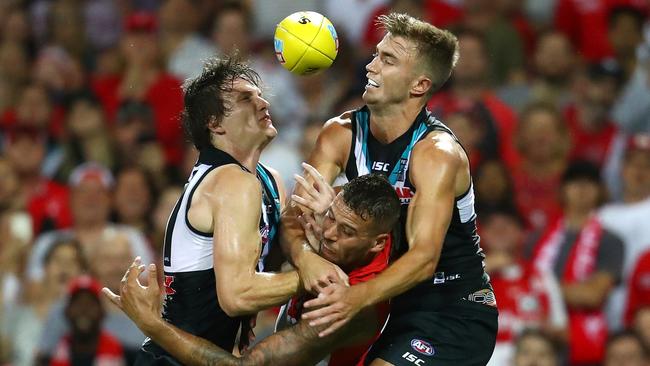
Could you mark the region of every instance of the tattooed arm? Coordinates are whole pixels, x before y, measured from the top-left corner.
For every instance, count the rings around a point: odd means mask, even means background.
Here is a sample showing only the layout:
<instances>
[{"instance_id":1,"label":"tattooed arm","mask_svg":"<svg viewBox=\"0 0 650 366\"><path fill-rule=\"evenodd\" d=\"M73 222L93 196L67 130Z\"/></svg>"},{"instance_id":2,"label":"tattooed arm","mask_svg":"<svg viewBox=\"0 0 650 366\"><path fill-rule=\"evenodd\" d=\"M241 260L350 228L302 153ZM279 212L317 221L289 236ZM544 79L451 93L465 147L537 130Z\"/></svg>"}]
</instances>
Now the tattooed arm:
<instances>
[{"instance_id":1,"label":"tattooed arm","mask_svg":"<svg viewBox=\"0 0 650 366\"><path fill-rule=\"evenodd\" d=\"M206 340L183 331L161 319L147 329L143 329L146 335L163 348L182 363L191 366L210 365L241 366L284 365L313 365L324 358L335 349L345 346L358 344L372 338L377 332L380 326L377 320L377 316L374 310L370 309L360 313L347 325L338 331L324 338L319 338L317 333L325 327L312 327L305 321L301 321L294 326L269 336L253 347L241 358L236 357Z\"/></svg>"}]
</instances>

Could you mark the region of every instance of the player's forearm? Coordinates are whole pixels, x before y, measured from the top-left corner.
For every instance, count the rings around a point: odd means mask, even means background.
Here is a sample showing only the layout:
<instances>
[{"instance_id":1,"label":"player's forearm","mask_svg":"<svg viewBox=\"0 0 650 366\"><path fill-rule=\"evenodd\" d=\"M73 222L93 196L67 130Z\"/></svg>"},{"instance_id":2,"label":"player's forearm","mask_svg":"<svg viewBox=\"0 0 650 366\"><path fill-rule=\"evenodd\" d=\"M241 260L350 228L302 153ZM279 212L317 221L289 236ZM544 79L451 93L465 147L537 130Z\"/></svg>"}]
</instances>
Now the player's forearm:
<instances>
[{"instance_id":1,"label":"player's forearm","mask_svg":"<svg viewBox=\"0 0 650 366\"><path fill-rule=\"evenodd\" d=\"M299 268L302 255L306 252L313 252L314 250L307 241L302 227L298 220L299 210L296 208L288 208L283 214L281 222L281 244L286 256L293 265Z\"/></svg>"},{"instance_id":2,"label":"player's forearm","mask_svg":"<svg viewBox=\"0 0 650 366\"><path fill-rule=\"evenodd\" d=\"M333 351L342 347L361 344L361 342L368 342L378 332L381 325L377 321L377 313L371 308L361 312L352 319L350 323L333 333L323 338L317 335L325 329L326 325L313 327L306 321L299 321L296 325L283 330L266 338L252 348L246 355L241 358L243 366L276 365L295 366L313 365L324 358Z\"/></svg>"},{"instance_id":3,"label":"player's forearm","mask_svg":"<svg viewBox=\"0 0 650 366\"><path fill-rule=\"evenodd\" d=\"M584 282L568 284L562 284L562 292L567 306L574 308L596 309L601 307L605 301L614 283L610 275L605 273L597 273Z\"/></svg>"},{"instance_id":4,"label":"player's forearm","mask_svg":"<svg viewBox=\"0 0 650 366\"><path fill-rule=\"evenodd\" d=\"M160 318L157 322L147 327L141 328L145 334L183 364L193 366L221 365L226 366L237 366L242 364L240 359L234 357L231 353L224 350L204 339L193 335L182 330L168 323Z\"/></svg>"},{"instance_id":5,"label":"player's forearm","mask_svg":"<svg viewBox=\"0 0 650 366\"><path fill-rule=\"evenodd\" d=\"M364 293L365 302L366 306L376 305L381 302L386 301L412 288L419 283L429 279L433 276L439 257L438 255L434 256L430 253L423 253L420 251L413 249L406 253L375 278L369 281L356 285L359 286Z\"/></svg>"},{"instance_id":6,"label":"player's forearm","mask_svg":"<svg viewBox=\"0 0 650 366\"><path fill-rule=\"evenodd\" d=\"M256 313L261 310L286 303L289 299L297 293L301 285L299 277L296 271L279 273L262 273L258 272L244 280L238 279L237 277L225 280L222 285L226 291L221 291L218 287L219 299L220 303L225 312L230 316L238 316Z\"/></svg>"}]
</instances>

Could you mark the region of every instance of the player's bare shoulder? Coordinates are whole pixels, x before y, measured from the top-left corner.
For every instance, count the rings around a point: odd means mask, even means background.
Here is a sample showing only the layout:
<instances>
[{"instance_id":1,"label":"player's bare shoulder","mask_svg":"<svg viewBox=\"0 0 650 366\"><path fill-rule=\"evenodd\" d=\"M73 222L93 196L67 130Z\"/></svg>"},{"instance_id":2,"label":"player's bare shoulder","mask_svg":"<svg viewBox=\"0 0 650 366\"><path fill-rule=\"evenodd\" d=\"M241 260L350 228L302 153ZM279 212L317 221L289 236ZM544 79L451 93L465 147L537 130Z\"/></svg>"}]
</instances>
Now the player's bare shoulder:
<instances>
[{"instance_id":1,"label":"player's bare shoulder","mask_svg":"<svg viewBox=\"0 0 650 366\"><path fill-rule=\"evenodd\" d=\"M441 131L433 131L415 145L412 153L410 174L413 183L417 186L417 182L433 181L439 181L441 177L445 176L449 177L456 195L461 194L466 191L470 184L469 161L465 152L459 143L448 133Z\"/></svg>"},{"instance_id":2,"label":"player's bare shoulder","mask_svg":"<svg viewBox=\"0 0 650 366\"><path fill-rule=\"evenodd\" d=\"M421 159L419 158L442 160L451 164L458 164L459 166L468 165L468 160L465 151L453 136L443 131L432 131L414 146L413 155L413 159Z\"/></svg>"},{"instance_id":3,"label":"player's bare shoulder","mask_svg":"<svg viewBox=\"0 0 650 366\"><path fill-rule=\"evenodd\" d=\"M311 157L316 159L321 158L334 162L343 167L347 160L347 156L352 144L352 131L351 127L352 111L348 111L340 115L332 118L324 124L316 142L316 145Z\"/></svg>"}]
</instances>

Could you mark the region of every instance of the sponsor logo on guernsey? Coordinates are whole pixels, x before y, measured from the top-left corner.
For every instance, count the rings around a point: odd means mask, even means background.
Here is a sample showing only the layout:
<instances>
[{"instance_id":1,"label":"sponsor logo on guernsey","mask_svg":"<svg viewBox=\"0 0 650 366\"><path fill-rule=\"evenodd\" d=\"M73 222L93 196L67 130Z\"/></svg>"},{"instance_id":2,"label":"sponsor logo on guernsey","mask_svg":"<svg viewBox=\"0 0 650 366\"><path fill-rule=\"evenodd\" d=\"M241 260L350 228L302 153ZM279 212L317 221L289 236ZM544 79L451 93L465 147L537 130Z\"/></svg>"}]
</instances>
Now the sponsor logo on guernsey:
<instances>
[{"instance_id":1,"label":"sponsor logo on guernsey","mask_svg":"<svg viewBox=\"0 0 650 366\"><path fill-rule=\"evenodd\" d=\"M372 166L372 170L376 171L387 172L389 171L389 168L390 164L388 163L376 161L377 162L373 162Z\"/></svg>"},{"instance_id":2,"label":"sponsor logo on guernsey","mask_svg":"<svg viewBox=\"0 0 650 366\"><path fill-rule=\"evenodd\" d=\"M177 292L172 288L173 281L174 283L174 276L166 275L164 276L164 280L165 294L168 295L173 295Z\"/></svg>"},{"instance_id":3,"label":"sponsor logo on guernsey","mask_svg":"<svg viewBox=\"0 0 650 366\"><path fill-rule=\"evenodd\" d=\"M433 346L427 342L419 339L412 339L411 342L411 347L416 351L423 355L430 356L434 355L435 352Z\"/></svg>"},{"instance_id":4,"label":"sponsor logo on guernsey","mask_svg":"<svg viewBox=\"0 0 650 366\"><path fill-rule=\"evenodd\" d=\"M417 357L416 355L409 352L405 352L402 356L402 358L403 358L410 362L415 364L416 365L420 366L425 364L425 361Z\"/></svg>"},{"instance_id":5,"label":"sponsor logo on guernsey","mask_svg":"<svg viewBox=\"0 0 650 366\"><path fill-rule=\"evenodd\" d=\"M401 204L409 204L413 196L413 194L410 188L408 187L396 187L395 190L400 200Z\"/></svg>"}]
</instances>

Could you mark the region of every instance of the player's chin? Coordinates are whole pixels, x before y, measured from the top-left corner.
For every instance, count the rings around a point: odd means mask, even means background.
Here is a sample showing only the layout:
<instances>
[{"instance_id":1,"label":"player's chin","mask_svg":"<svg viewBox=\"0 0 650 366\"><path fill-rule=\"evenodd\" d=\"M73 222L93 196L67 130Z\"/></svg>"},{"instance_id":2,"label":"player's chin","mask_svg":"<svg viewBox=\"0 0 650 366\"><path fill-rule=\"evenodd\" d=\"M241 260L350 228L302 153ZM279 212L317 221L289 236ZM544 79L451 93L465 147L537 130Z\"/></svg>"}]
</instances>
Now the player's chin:
<instances>
[{"instance_id":1,"label":"player's chin","mask_svg":"<svg viewBox=\"0 0 650 366\"><path fill-rule=\"evenodd\" d=\"M265 128L265 135L270 138L274 138L277 136L278 132L276 128L271 124Z\"/></svg>"}]
</instances>

